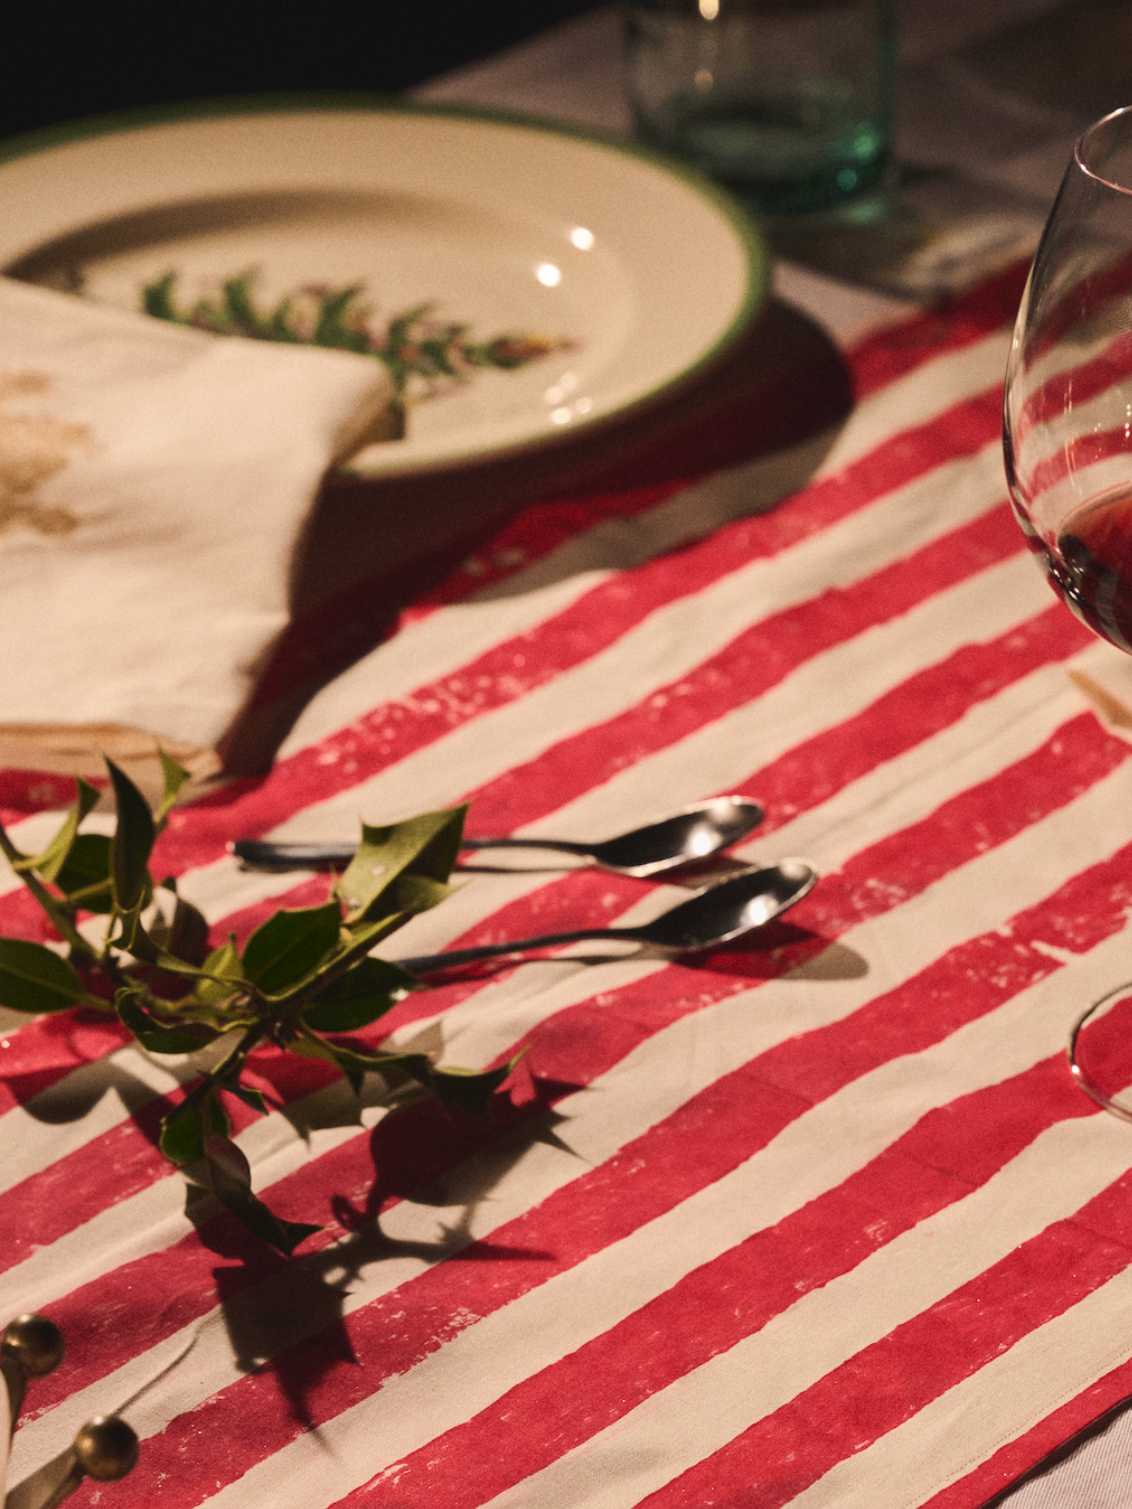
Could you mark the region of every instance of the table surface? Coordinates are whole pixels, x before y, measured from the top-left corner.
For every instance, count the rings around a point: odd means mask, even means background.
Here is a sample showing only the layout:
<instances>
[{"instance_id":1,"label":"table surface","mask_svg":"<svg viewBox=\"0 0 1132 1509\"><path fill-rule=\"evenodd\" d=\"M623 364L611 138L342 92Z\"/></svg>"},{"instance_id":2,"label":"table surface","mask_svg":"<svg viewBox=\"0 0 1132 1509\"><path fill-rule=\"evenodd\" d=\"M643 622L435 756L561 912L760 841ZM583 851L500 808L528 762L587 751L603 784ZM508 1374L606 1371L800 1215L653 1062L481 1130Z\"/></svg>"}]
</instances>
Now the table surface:
<instances>
[{"instance_id":1,"label":"table surface","mask_svg":"<svg viewBox=\"0 0 1132 1509\"><path fill-rule=\"evenodd\" d=\"M816 891L763 940L692 962L585 961L577 951L439 986L399 1006L392 1037L477 1064L530 1048L511 1109L472 1129L425 1105L396 1116L319 1078L265 1063L294 1118L245 1116L238 1136L262 1189L289 1215L328 1223L306 1257L285 1265L219 1218L197 1233L151 1140L175 1077L83 1018L0 1024L7 1155L0 1170L0 1311L43 1308L65 1327L69 1360L34 1388L14 1451L17 1477L52 1459L89 1415L121 1406L144 1439L140 1467L116 1487L80 1490L77 1504L341 1505L973 1505L988 1502L1132 1393L1129 1131L1074 1090L1060 1052L1075 1006L1124 976L1132 760L1091 714L1064 668L1088 640L1031 567L1005 505L998 436L1001 372L1025 264L1076 128L1114 103L1102 56L1091 74L1054 67L1083 26L1094 38L1114 7L908 2L904 19L900 157L914 170L884 223L781 236L775 299L759 327L710 381L581 462L461 478L481 525L473 543L429 531L395 631L310 699L269 772L177 812L161 857L219 929L247 933L273 904L320 900L324 880L239 873L223 848L236 832L299 837L350 831L354 821L471 799L470 832L600 833L717 791L757 795L768 819L740 858L804 853L823 873ZM403 955L598 920L643 920L682 892L576 868L541 870L470 873L454 897L397 936ZM615 16L602 12L424 89L426 98L504 105L625 131ZM1014 1506L1123 1504L1129 1438L1122 1419L1010 1495ZM10 777L1 797L18 839L46 828L42 787ZM0 925L28 929L31 915L3 881Z\"/></svg>"}]
</instances>

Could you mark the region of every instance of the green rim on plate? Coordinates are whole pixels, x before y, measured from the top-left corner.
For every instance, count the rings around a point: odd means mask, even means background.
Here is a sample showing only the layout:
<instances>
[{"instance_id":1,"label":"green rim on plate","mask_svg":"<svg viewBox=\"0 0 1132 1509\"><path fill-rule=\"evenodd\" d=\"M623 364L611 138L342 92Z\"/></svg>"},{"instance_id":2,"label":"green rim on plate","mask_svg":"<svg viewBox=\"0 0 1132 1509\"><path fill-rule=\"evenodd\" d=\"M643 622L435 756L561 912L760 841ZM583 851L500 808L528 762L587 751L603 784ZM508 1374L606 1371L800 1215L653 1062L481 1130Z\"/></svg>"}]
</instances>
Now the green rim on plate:
<instances>
[{"instance_id":1,"label":"green rim on plate","mask_svg":"<svg viewBox=\"0 0 1132 1509\"><path fill-rule=\"evenodd\" d=\"M432 117L512 127L575 141L645 163L682 182L698 198L711 206L736 239L745 272L745 284L728 322L692 360L621 402L566 431L542 431L525 441L503 445L483 455L510 454L581 433L636 412L691 381L721 357L758 314L768 297L771 261L768 246L756 222L738 200L691 166L640 144L567 122L498 108L416 101L393 96L352 92L317 94L287 92L187 101L87 117L0 140L0 165L75 142L153 126L204 120L299 112L337 113L358 112L425 118Z\"/></svg>"}]
</instances>

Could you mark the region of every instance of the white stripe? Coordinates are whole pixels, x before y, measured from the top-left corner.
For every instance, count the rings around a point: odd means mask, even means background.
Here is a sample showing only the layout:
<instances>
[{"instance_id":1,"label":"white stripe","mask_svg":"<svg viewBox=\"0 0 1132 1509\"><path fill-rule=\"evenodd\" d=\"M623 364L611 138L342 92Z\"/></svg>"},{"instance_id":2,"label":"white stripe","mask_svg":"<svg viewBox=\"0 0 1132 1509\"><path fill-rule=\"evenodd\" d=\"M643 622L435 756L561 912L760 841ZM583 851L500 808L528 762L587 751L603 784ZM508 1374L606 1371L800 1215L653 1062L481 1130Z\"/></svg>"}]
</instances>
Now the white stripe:
<instances>
[{"instance_id":1,"label":"white stripe","mask_svg":"<svg viewBox=\"0 0 1132 1509\"><path fill-rule=\"evenodd\" d=\"M1098 858L1098 834L1106 832L1104 813L1129 799L1132 769L1125 763L1079 799L1095 809L1097 827L1082 835L1077 829L1073 802L1002 844L956 867L922 892L909 898L890 890L890 901L906 903L877 915L846 935L871 966L867 978L825 982L824 991L846 995L856 1006L878 990L878 960L883 961L883 978L894 984L921 969L927 951L933 957L961 939L998 925L1006 897L1013 912L1042 899L1056 883L1054 875L1074 873ZM918 781L900 781L892 772L874 773L877 804L862 812L856 800L839 804L854 823L841 823L831 810L807 814L775 835L775 852L790 852L799 833L808 832L815 842L804 846L820 872L830 870L878 840L915 823L958 792L1030 752L1058 726L1061 703L1034 706L1003 731L994 748L995 764L989 769L986 749L959 745L952 759L924 766ZM599 998L602 992L664 966L630 963L579 967L569 978L522 996L491 987L449 1008L442 1018L448 1054L455 1062L485 1063L578 999ZM823 971L823 955L802 970ZM885 876L877 876L876 889L886 886ZM629 912L628 921L640 920L640 913Z\"/></svg>"},{"instance_id":2,"label":"white stripe","mask_svg":"<svg viewBox=\"0 0 1132 1509\"><path fill-rule=\"evenodd\" d=\"M967 580L954 591L934 597L898 621L871 631L830 652L828 671L808 663L758 703L749 703L673 748L700 745L679 763L696 780L686 799L699 794L714 751L727 751L732 762L743 751L745 777L750 756L770 760L799 739L812 736L813 713L827 711L814 693L827 676L846 688L846 701L834 711L845 719L883 690L860 673L871 665L884 668L886 682L897 684L914 668L925 643L942 657L957 643L1003 632L1015 616L1006 609L1018 594L1013 589L1035 576L1027 560L1018 557ZM1065 687L1060 665L1043 668L1007 688L996 699L975 705L953 726L881 766L774 834L776 852L822 852L825 865L844 856L829 845L830 829L844 837L851 816L859 808L881 816L888 795L904 791L939 796L938 788L923 785L932 772L955 772L958 758L1010 727L1015 741L1002 751L1008 755L1027 749L1034 734L1029 715L1038 704L1052 712L1054 694L1061 691L1065 717L1072 713L1074 694ZM46 1125L31 1111L9 1111L12 1142L22 1153L7 1185L0 1169L1 1189L102 1134L125 1117L126 1108L117 1097L105 1096L94 1114L69 1122L66 1147L59 1145L59 1129ZM414 925L421 950L436 948L542 884L546 876L535 873L464 885L438 910ZM583 831L591 798L598 798L599 811L610 813L641 810L651 788L675 789L645 761L566 808L568 828ZM564 961L556 1007L626 983L664 966L613 965L603 970L596 985L593 972ZM465 1014L473 1023L490 1016L495 991L483 991L444 1019L450 1034ZM630 924L645 920L680 893L650 890L622 916ZM508 998L546 993L547 975L530 973L507 981L502 992ZM83 1099L85 1082L99 1071L92 1065L65 1077L52 1093L56 1098ZM247 905L239 872L227 864L217 878L232 881L233 905ZM409 929L384 951L404 956L417 948ZM769 842L757 836L735 855L754 861ZM431 1029L429 1018L402 1036L411 1040ZM255 877L269 894L279 886L279 877ZM164 1093L170 1083L153 1084L154 1093Z\"/></svg>"},{"instance_id":3,"label":"white stripe","mask_svg":"<svg viewBox=\"0 0 1132 1509\"><path fill-rule=\"evenodd\" d=\"M1126 1267L1090 1294L1033 1331L858 1454L839 1464L792 1503L805 1509L875 1509L877 1482L899 1485L887 1509L914 1509L945 1487L959 1479L1129 1358L1128 1336L1132 1330L1132 1268Z\"/></svg>"},{"instance_id":4,"label":"white stripe","mask_svg":"<svg viewBox=\"0 0 1132 1509\"><path fill-rule=\"evenodd\" d=\"M349 718L372 710L375 685L380 685L383 702L394 702L467 663L496 644L533 628L616 572L596 566L614 554L620 571L684 542L696 532L688 526L693 516L705 535L726 521L751 513L760 497L765 506L775 501L815 442L716 474L629 521L606 521L569 540L531 567L481 591L465 602L449 605L408 626L378 651L380 676L375 684L373 656L345 672L307 709L280 752L280 759L326 738ZM921 377L930 369L930 393L938 414L960 399L978 393L1000 376L1006 335L997 332L972 345L940 357L873 394L860 405L814 476L824 477L860 458L894 431L925 420ZM11 838L24 852L34 852L49 840L59 822L58 813L35 813L9 829ZM0 864L0 897L18 886L4 862ZM87 831L112 831L112 820L86 822ZM343 708L356 702L356 712L349 716Z\"/></svg>"},{"instance_id":5,"label":"white stripe","mask_svg":"<svg viewBox=\"0 0 1132 1509\"><path fill-rule=\"evenodd\" d=\"M747 701L679 741L639 760L555 811L515 831L529 835L563 833L602 835L624 825L627 812L644 817L747 779L753 770L853 715L933 660L938 662L963 645L996 637L1050 601L1028 559L1019 556L991 567L930 598L898 618L865 631L802 664L757 700ZM439 950L457 936L546 882L546 872L524 870L514 875L456 877L456 892L442 907L413 920L383 952L406 956ZM182 891L216 920L284 893L294 885L295 876L240 871L229 857L187 872L180 882ZM333 838L358 830L358 806L346 818L333 812L303 820L312 835ZM1048 696L1064 675L1059 665L1035 695ZM1009 717L1016 716L1015 691L1005 691ZM841 688L837 704L828 702L829 685ZM987 727L977 722L971 737L987 738ZM1065 717L1075 704L1067 700Z\"/></svg>"},{"instance_id":6,"label":"white stripe","mask_svg":"<svg viewBox=\"0 0 1132 1509\"><path fill-rule=\"evenodd\" d=\"M280 750L284 758L327 737L345 723L372 710L376 690L384 701L396 700L458 668L502 640L523 633L613 574L607 567L612 559L618 571L776 500L803 475L812 480L828 476L858 460L902 430L924 424L959 401L981 392L1001 379L1008 343L1007 332L999 331L957 351L938 357L871 394L858 406L811 479L804 458L815 449L813 443L725 470L682 490L650 511L627 520L606 520L567 541L532 566L404 628L397 636L340 676L308 705Z\"/></svg>"},{"instance_id":7,"label":"white stripe","mask_svg":"<svg viewBox=\"0 0 1132 1509\"><path fill-rule=\"evenodd\" d=\"M694 596L665 604L605 649L518 700L471 720L417 752L324 801L311 803L274 831L293 838L353 831L358 812L387 818L452 802L462 793L543 752L548 746L620 713L630 698L635 702L684 676L750 626L753 602L766 615L806 601L828 584L829 558L836 554L842 583L867 575L980 514L1002 493L998 445L987 445L974 460L945 464L930 475L892 493L780 555L743 565Z\"/></svg>"},{"instance_id":8,"label":"white stripe","mask_svg":"<svg viewBox=\"0 0 1132 1509\"><path fill-rule=\"evenodd\" d=\"M1001 898L1024 908L1094 855L1097 828L1120 794L1111 776L1078 801L1010 842L1017 879L1013 889L1004 887L1002 850L983 855L932 889L934 905L904 928L899 924L912 905L849 933L841 946L859 949L872 965L868 977L823 980L821 960L773 986L731 997L670 1025L625 1058L590 1088L561 1102L560 1113L573 1118L560 1130L571 1154L543 1145L532 1146L490 1184L492 1198L472 1210L400 1204L381 1219L389 1241L428 1245L443 1226L481 1237L540 1201L669 1114L704 1087L785 1038L839 1019L908 976L924 958L926 937L938 952L1001 922ZM1027 1038L1026 1031L1041 1032L1041 1017L1031 992L999 1010L1017 1013L1023 1028L1004 1030L1005 1045L995 1050L937 1047L938 1070L924 1054L917 1059L915 1094L894 1090L891 1107L898 1121L886 1120L879 1108L885 1075L904 1079L905 1069L887 1064L830 1099L833 1126L862 1123L860 1138L816 1132L812 1118L827 1115L819 1108L773 1143L783 1204L775 1215L761 1203L753 1207L771 1221L841 1180L923 1113L934 1080L944 1100L1009 1073L1014 1051L1022 1068L1061 1037L1063 1022L1051 1023L1052 1038ZM167 1185L160 1204L150 1190L87 1223L85 1244L76 1232L13 1270L5 1282L35 1301L35 1281L50 1295L60 1272L74 1272L72 1249L91 1249L90 1277L107 1268L106 1255L130 1235L131 1256L158 1249L170 1239L171 1218L157 1219L173 1192ZM171 1377L136 1416L150 1433L239 1376L220 1341L220 1356L208 1350L184 1377ZM430 1266L427 1258L393 1256L378 1262L350 1284L347 1313ZM91 1407L94 1389L75 1396L24 1431L35 1438L37 1461L58 1450ZM147 1352L101 1382L104 1397L124 1397L146 1380L160 1358ZM260 1189L308 1159L302 1144L292 1143L264 1156L256 1172ZM1127 941L1113 938L1079 968L1107 981ZM629 1249L620 1244L611 1257L590 1257L580 1280L564 1273L554 1284L594 1283L594 1264L621 1266ZM555 1292L555 1303L572 1307L575 1324L592 1299ZM154 1350L165 1357L185 1346L188 1329ZM1034 853L1057 856L1038 885ZM1064 986L1054 981L1043 998L1064 1009ZM626 1240L651 1248L656 1238L650 1225ZM329 1146L328 1134L316 1133L313 1156ZM197 1350L214 1346L206 1329ZM296 1313L296 1335L303 1334L303 1317ZM996 1030L977 1023L965 1032ZM261 1285L253 1302L265 1303ZM521 1304L544 1303L528 1295ZM815 1158L815 1137L824 1151Z\"/></svg>"},{"instance_id":9,"label":"white stripe","mask_svg":"<svg viewBox=\"0 0 1132 1509\"><path fill-rule=\"evenodd\" d=\"M340 836L357 832L360 816L381 813L384 818L453 801L471 785L479 785L539 752L550 739L561 740L603 721L692 670L749 626L751 601L758 601L762 617L807 600L826 580L825 550L838 550L842 586L983 512L1002 492L997 442L977 455L944 465L781 554L744 565L693 595L664 604L613 644L525 696L463 724L383 771L322 801L309 803L272 831L281 838ZM279 877L242 876L227 855L182 877L215 913L212 890L233 909L288 887ZM19 886L8 871L0 880L0 900ZM444 639L465 644L463 629L449 623ZM49 835L58 817L36 819ZM714 625L706 636L696 627L701 617ZM108 832L110 819L90 825Z\"/></svg>"},{"instance_id":10,"label":"white stripe","mask_svg":"<svg viewBox=\"0 0 1132 1509\"><path fill-rule=\"evenodd\" d=\"M140 1104L176 1089L187 1073L180 1058L158 1063L133 1047L126 1047L97 1061L82 1065L22 1106L14 1106L3 1116L4 1156L0 1163L0 1193L11 1189L30 1176L73 1153L123 1123Z\"/></svg>"},{"instance_id":11,"label":"white stripe","mask_svg":"<svg viewBox=\"0 0 1132 1509\"><path fill-rule=\"evenodd\" d=\"M392 1464L485 1408L502 1394L600 1334L751 1233L768 1227L853 1174L941 1101L992 1084L1057 1049L1066 1032L1065 981L1049 980L921 1054L887 1063L792 1122L767 1148L675 1208L481 1320L365 1401L320 1426L320 1441L300 1437L209 1502L235 1506L238 1492L262 1492L278 1470L303 1481L305 1503L328 1504L374 1472L374 1442L358 1427L365 1411L381 1410L380 1449ZM517 1506L633 1502L867 1344L1086 1199L1127 1167L1127 1132L1100 1116L1052 1129L981 1189L905 1234L843 1277L810 1294L730 1351L677 1383L498 1501ZM1091 990L1109 978L1127 951L1127 938L1107 942L1085 965ZM594 1481L618 1497L588 1496ZM579 1134L591 1109L579 1107ZM385 1487L395 1493L395 1467Z\"/></svg>"},{"instance_id":12,"label":"white stripe","mask_svg":"<svg viewBox=\"0 0 1132 1509\"><path fill-rule=\"evenodd\" d=\"M837 1367L970 1280L1055 1221L1063 1220L1125 1172L1128 1156L1127 1129L1113 1118L1100 1115L1059 1123L1045 1131L988 1182L897 1237L842 1276L807 1294L755 1332L653 1395L621 1419L491 1503L502 1509L537 1503L545 1509L568 1509L635 1502L726 1444L753 1423L780 1408ZM921 1484L937 1480L933 1463L920 1458L900 1484L914 1502L922 1502ZM858 1125L836 1126L837 1135L855 1136L873 1127L871 1109ZM916 1097L915 1059L901 1088L905 1101ZM757 1188L743 1191L763 1223L767 1216ZM1002 1043L994 1041L989 1062L1003 1065ZM381 1392L386 1437L391 1401ZM699 1235L699 1215L685 1209L683 1213ZM694 1263L702 1263L708 1255L695 1242ZM576 1313L570 1313L564 1330L577 1332ZM812 1167L816 1151L812 1138L808 1156ZM997 1396L983 1393L987 1409ZM233 1501L223 1493L214 1502Z\"/></svg>"}]
</instances>

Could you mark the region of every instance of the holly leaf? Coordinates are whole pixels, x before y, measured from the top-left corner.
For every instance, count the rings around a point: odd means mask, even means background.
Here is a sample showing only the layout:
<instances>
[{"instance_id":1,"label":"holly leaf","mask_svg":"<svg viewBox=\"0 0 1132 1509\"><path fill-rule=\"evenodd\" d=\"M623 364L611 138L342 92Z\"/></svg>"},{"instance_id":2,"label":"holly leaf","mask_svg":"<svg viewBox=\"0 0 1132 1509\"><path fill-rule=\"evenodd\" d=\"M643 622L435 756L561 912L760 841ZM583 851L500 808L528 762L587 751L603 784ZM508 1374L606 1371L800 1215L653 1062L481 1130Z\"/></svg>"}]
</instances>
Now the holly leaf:
<instances>
[{"instance_id":1,"label":"holly leaf","mask_svg":"<svg viewBox=\"0 0 1132 1509\"><path fill-rule=\"evenodd\" d=\"M426 1083L443 1103L451 1108L475 1114L482 1113L501 1086L508 1079L522 1055L518 1054L507 1063L492 1069L475 1071L457 1067L439 1067L430 1064L426 1077L422 1082Z\"/></svg>"},{"instance_id":2,"label":"holly leaf","mask_svg":"<svg viewBox=\"0 0 1132 1509\"><path fill-rule=\"evenodd\" d=\"M303 1240L321 1229L316 1225L279 1219L252 1191L250 1166L241 1149L226 1135L211 1133L204 1136L202 1157L184 1170L192 1184L209 1191L255 1235L288 1257Z\"/></svg>"},{"instance_id":3,"label":"holly leaf","mask_svg":"<svg viewBox=\"0 0 1132 1509\"><path fill-rule=\"evenodd\" d=\"M115 998L115 1010L123 1024L147 1051L158 1054L184 1054L198 1051L221 1036L218 1030L199 1022L168 1024L158 1021L142 1005L142 992L126 989L118 992Z\"/></svg>"},{"instance_id":4,"label":"holly leaf","mask_svg":"<svg viewBox=\"0 0 1132 1509\"><path fill-rule=\"evenodd\" d=\"M214 1005L227 998L243 979L242 967L234 936L230 934L226 941L210 952L201 963L193 994L197 1000L208 1005Z\"/></svg>"},{"instance_id":5,"label":"holly leaf","mask_svg":"<svg viewBox=\"0 0 1132 1509\"><path fill-rule=\"evenodd\" d=\"M192 966L199 966L208 953L209 928L206 919L197 907L178 895L174 881L166 880L161 885L174 896L173 912L168 924L162 928L151 926L149 935L169 955Z\"/></svg>"},{"instance_id":6,"label":"holly leaf","mask_svg":"<svg viewBox=\"0 0 1132 1509\"><path fill-rule=\"evenodd\" d=\"M335 885L347 908L347 924L374 919L378 912L411 914L435 905L448 892L445 883L459 852L466 808L460 808L424 814L389 827L363 824L361 841L352 861Z\"/></svg>"},{"instance_id":7,"label":"holly leaf","mask_svg":"<svg viewBox=\"0 0 1132 1509\"><path fill-rule=\"evenodd\" d=\"M218 1100L214 1089L210 1087L202 1093L191 1094L161 1121L159 1145L164 1156L184 1170L204 1159L206 1138L210 1135L227 1136L230 1126L228 1118Z\"/></svg>"},{"instance_id":8,"label":"holly leaf","mask_svg":"<svg viewBox=\"0 0 1132 1509\"><path fill-rule=\"evenodd\" d=\"M341 914L337 902L332 901L317 907L279 911L252 933L245 946L243 957L243 975L266 995L279 994L308 976L324 961L338 944L341 927Z\"/></svg>"},{"instance_id":9,"label":"holly leaf","mask_svg":"<svg viewBox=\"0 0 1132 1509\"><path fill-rule=\"evenodd\" d=\"M430 1066L427 1055L411 1052L367 1050L331 1041L305 1030L291 1043L294 1051L332 1063L343 1073L357 1094L360 1090L366 1073L373 1072L396 1079L407 1076L420 1082Z\"/></svg>"},{"instance_id":10,"label":"holly leaf","mask_svg":"<svg viewBox=\"0 0 1132 1509\"><path fill-rule=\"evenodd\" d=\"M395 965L367 956L322 991L314 1002L302 1010L302 1019L316 1031L349 1032L370 1024L386 1012L416 986L415 978Z\"/></svg>"},{"instance_id":11,"label":"holly leaf","mask_svg":"<svg viewBox=\"0 0 1132 1509\"><path fill-rule=\"evenodd\" d=\"M0 938L0 1004L21 1012L41 1014L65 1010L85 998L85 991L77 973L69 962L43 945L23 940Z\"/></svg>"},{"instance_id":12,"label":"holly leaf","mask_svg":"<svg viewBox=\"0 0 1132 1509\"><path fill-rule=\"evenodd\" d=\"M155 815L155 820L159 829L163 826L168 815L175 803L180 790L190 778L190 772L166 753L162 748L158 750L163 776L163 794Z\"/></svg>"},{"instance_id":13,"label":"holly leaf","mask_svg":"<svg viewBox=\"0 0 1132 1509\"><path fill-rule=\"evenodd\" d=\"M111 838L107 835L94 833L84 834L80 833L73 842L60 869L53 879L69 902L96 913L110 912L113 904L111 878Z\"/></svg>"},{"instance_id":14,"label":"holly leaf","mask_svg":"<svg viewBox=\"0 0 1132 1509\"><path fill-rule=\"evenodd\" d=\"M262 1114L270 1113L270 1107L266 1099L261 1092L237 1082L223 1084L224 1089L233 1095L251 1108Z\"/></svg>"},{"instance_id":15,"label":"holly leaf","mask_svg":"<svg viewBox=\"0 0 1132 1509\"><path fill-rule=\"evenodd\" d=\"M13 865L17 872L35 870L44 881L55 882L69 855L78 835L79 825L98 802L100 792L81 778L76 778L77 792L75 801L68 811L61 826L45 849L38 854L20 859Z\"/></svg>"},{"instance_id":16,"label":"holly leaf","mask_svg":"<svg viewBox=\"0 0 1132 1509\"><path fill-rule=\"evenodd\" d=\"M111 845L111 876L114 905L123 914L140 908L149 885L148 864L156 834L156 826L149 806L133 781L108 757L105 761L113 786L117 809L117 825Z\"/></svg>"}]
</instances>

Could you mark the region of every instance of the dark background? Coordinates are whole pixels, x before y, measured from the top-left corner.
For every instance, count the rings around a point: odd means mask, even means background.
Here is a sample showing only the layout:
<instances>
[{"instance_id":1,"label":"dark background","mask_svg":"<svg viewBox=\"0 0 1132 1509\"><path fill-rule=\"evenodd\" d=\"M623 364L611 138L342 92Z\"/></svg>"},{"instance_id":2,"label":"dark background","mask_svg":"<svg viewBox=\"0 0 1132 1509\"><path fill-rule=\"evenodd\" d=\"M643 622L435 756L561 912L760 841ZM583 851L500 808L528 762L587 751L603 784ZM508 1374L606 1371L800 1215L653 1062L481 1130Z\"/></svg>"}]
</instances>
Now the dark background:
<instances>
[{"instance_id":1,"label":"dark background","mask_svg":"<svg viewBox=\"0 0 1132 1509\"><path fill-rule=\"evenodd\" d=\"M594 7L599 0L415 0L361 0L355 5L232 0L227 5L155 0L145 4L66 4L26 0L3 48L0 91L0 137L106 111L167 104L182 100L278 91L397 91L514 44L564 19Z\"/></svg>"}]
</instances>

